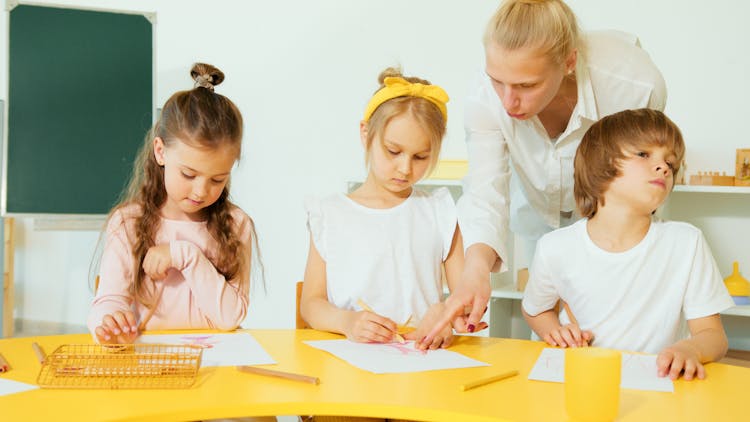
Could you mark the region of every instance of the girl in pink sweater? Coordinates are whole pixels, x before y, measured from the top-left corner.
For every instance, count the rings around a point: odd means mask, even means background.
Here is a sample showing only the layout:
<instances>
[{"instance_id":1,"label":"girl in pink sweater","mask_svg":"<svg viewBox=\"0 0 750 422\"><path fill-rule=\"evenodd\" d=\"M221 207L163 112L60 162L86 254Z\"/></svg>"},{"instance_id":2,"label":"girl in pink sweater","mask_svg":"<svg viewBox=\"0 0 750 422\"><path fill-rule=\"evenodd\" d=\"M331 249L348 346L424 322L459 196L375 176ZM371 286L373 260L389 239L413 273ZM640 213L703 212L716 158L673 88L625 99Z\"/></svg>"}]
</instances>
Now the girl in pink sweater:
<instances>
[{"instance_id":1,"label":"girl in pink sweater","mask_svg":"<svg viewBox=\"0 0 750 422\"><path fill-rule=\"evenodd\" d=\"M224 80L223 72L210 65L198 63L193 66L190 73L196 84L194 89L175 93L164 105L161 116L149 133L136 161L125 199L109 214L100 266L100 280L88 320L89 329L99 343L132 343L141 330L203 328L230 330L236 328L246 316L249 298L249 281L252 247L257 245L253 221L228 199L230 173L240 155L243 125L241 115L234 103L224 96L214 92L214 87Z\"/></svg>"}]
</instances>

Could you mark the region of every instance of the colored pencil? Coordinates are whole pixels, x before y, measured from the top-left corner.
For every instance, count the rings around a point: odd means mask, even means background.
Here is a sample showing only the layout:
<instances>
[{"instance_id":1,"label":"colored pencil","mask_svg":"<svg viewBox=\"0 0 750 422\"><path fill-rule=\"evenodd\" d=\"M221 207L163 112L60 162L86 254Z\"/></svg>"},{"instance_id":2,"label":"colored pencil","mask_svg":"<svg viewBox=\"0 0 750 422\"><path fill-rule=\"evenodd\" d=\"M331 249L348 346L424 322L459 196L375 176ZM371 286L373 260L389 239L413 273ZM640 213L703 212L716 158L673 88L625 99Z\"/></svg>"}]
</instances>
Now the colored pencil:
<instances>
[{"instance_id":1,"label":"colored pencil","mask_svg":"<svg viewBox=\"0 0 750 422\"><path fill-rule=\"evenodd\" d=\"M309 383L316 385L320 383L319 378L300 374L279 371L251 366L237 366L238 371L249 373L266 376L270 376L295 381Z\"/></svg>"},{"instance_id":2,"label":"colored pencil","mask_svg":"<svg viewBox=\"0 0 750 422\"><path fill-rule=\"evenodd\" d=\"M46 355L40 346L35 342L33 342L32 345L33 350L37 357L37 358L42 365L44 364L46 357Z\"/></svg>"},{"instance_id":3,"label":"colored pencil","mask_svg":"<svg viewBox=\"0 0 750 422\"><path fill-rule=\"evenodd\" d=\"M160 301L164 288L164 283L162 283L157 293L156 299L153 305L142 319L138 326L138 332L141 332L145 330L146 325L149 321L153 315Z\"/></svg>"},{"instance_id":4,"label":"colored pencil","mask_svg":"<svg viewBox=\"0 0 750 422\"><path fill-rule=\"evenodd\" d=\"M0 373L7 372L10 368L10 366L8 362L1 353L0 355Z\"/></svg>"},{"instance_id":5,"label":"colored pencil","mask_svg":"<svg viewBox=\"0 0 750 422\"><path fill-rule=\"evenodd\" d=\"M503 373L491 376L461 385L460 388L461 391L465 391L485 385L491 383L510 378L519 374L519 370L512 370Z\"/></svg>"},{"instance_id":6,"label":"colored pencil","mask_svg":"<svg viewBox=\"0 0 750 422\"><path fill-rule=\"evenodd\" d=\"M361 298L357 300L357 304L363 309L366 311L370 312L375 313ZM398 332L394 333L398 342L402 344L406 342L404 338ZM411 315L407 321L407 323L412 319Z\"/></svg>"},{"instance_id":7,"label":"colored pencil","mask_svg":"<svg viewBox=\"0 0 750 422\"><path fill-rule=\"evenodd\" d=\"M570 309L569 305L564 301L562 301L564 310L565 310L571 323L579 327L580 330L580 326L576 318ZM584 339L584 343L587 347L589 345L589 341L588 341Z\"/></svg>"},{"instance_id":8,"label":"colored pencil","mask_svg":"<svg viewBox=\"0 0 750 422\"><path fill-rule=\"evenodd\" d=\"M564 301L562 301L564 309L568 316L571 323L577 326L579 326L578 322L576 318L570 309L569 305Z\"/></svg>"}]
</instances>

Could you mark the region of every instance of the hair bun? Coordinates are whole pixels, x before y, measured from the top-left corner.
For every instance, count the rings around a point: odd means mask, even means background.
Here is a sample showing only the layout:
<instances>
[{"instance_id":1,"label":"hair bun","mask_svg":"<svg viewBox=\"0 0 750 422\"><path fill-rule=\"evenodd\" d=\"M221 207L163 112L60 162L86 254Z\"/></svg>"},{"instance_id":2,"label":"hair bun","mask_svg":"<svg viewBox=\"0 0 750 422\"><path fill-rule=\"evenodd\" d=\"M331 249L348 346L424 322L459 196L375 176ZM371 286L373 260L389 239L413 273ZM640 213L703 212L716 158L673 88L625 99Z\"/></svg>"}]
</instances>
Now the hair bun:
<instances>
[{"instance_id":1,"label":"hair bun","mask_svg":"<svg viewBox=\"0 0 750 422\"><path fill-rule=\"evenodd\" d=\"M209 64L201 63L195 63L191 69L190 73L191 77L195 82L195 87L202 87L214 91L214 87L220 84L224 79L224 73L217 68Z\"/></svg>"},{"instance_id":2,"label":"hair bun","mask_svg":"<svg viewBox=\"0 0 750 422\"><path fill-rule=\"evenodd\" d=\"M378 82L380 86L379 90L384 87L384 82L385 78L390 77L399 77L404 79L412 83L420 83L424 85L430 85L431 83L427 80L416 77L403 75L402 70L398 67L388 67L381 72L378 77Z\"/></svg>"}]
</instances>

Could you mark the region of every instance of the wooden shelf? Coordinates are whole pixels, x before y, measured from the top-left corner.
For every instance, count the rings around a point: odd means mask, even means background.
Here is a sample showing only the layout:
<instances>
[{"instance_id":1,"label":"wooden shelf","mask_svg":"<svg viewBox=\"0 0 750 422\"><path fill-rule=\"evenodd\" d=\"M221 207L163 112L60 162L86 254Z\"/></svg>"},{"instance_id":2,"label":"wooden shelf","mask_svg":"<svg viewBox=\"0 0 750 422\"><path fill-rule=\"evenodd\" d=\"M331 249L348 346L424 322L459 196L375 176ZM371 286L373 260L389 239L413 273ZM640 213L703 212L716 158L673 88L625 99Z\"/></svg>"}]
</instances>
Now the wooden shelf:
<instances>
[{"instance_id":1,"label":"wooden shelf","mask_svg":"<svg viewBox=\"0 0 750 422\"><path fill-rule=\"evenodd\" d=\"M491 294L491 298L497 298L519 300L523 298L523 291L518 291L512 283L493 283L493 286Z\"/></svg>"},{"instance_id":2,"label":"wooden shelf","mask_svg":"<svg viewBox=\"0 0 750 422\"><path fill-rule=\"evenodd\" d=\"M720 193L743 194L750 194L750 186L718 186L696 185L675 185L674 192L689 193Z\"/></svg>"},{"instance_id":3,"label":"wooden shelf","mask_svg":"<svg viewBox=\"0 0 750 422\"><path fill-rule=\"evenodd\" d=\"M750 316L750 305L738 305L721 312L722 315L724 315L745 316L746 317Z\"/></svg>"}]
</instances>

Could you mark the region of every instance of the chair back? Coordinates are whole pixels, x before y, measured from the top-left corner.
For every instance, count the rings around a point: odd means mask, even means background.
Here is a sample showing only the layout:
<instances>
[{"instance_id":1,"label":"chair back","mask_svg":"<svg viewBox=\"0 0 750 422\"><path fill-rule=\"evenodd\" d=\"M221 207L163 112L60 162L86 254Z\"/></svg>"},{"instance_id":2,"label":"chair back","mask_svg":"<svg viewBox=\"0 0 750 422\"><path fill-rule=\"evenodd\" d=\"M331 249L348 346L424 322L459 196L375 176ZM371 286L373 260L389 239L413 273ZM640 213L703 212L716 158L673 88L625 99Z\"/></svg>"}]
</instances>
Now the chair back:
<instances>
[{"instance_id":1,"label":"chair back","mask_svg":"<svg viewBox=\"0 0 750 422\"><path fill-rule=\"evenodd\" d=\"M310 328L309 326L302 317L300 311L301 298L303 285L303 281L298 281L296 284L296 329L305 329Z\"/></svg>"}]
</instances>

